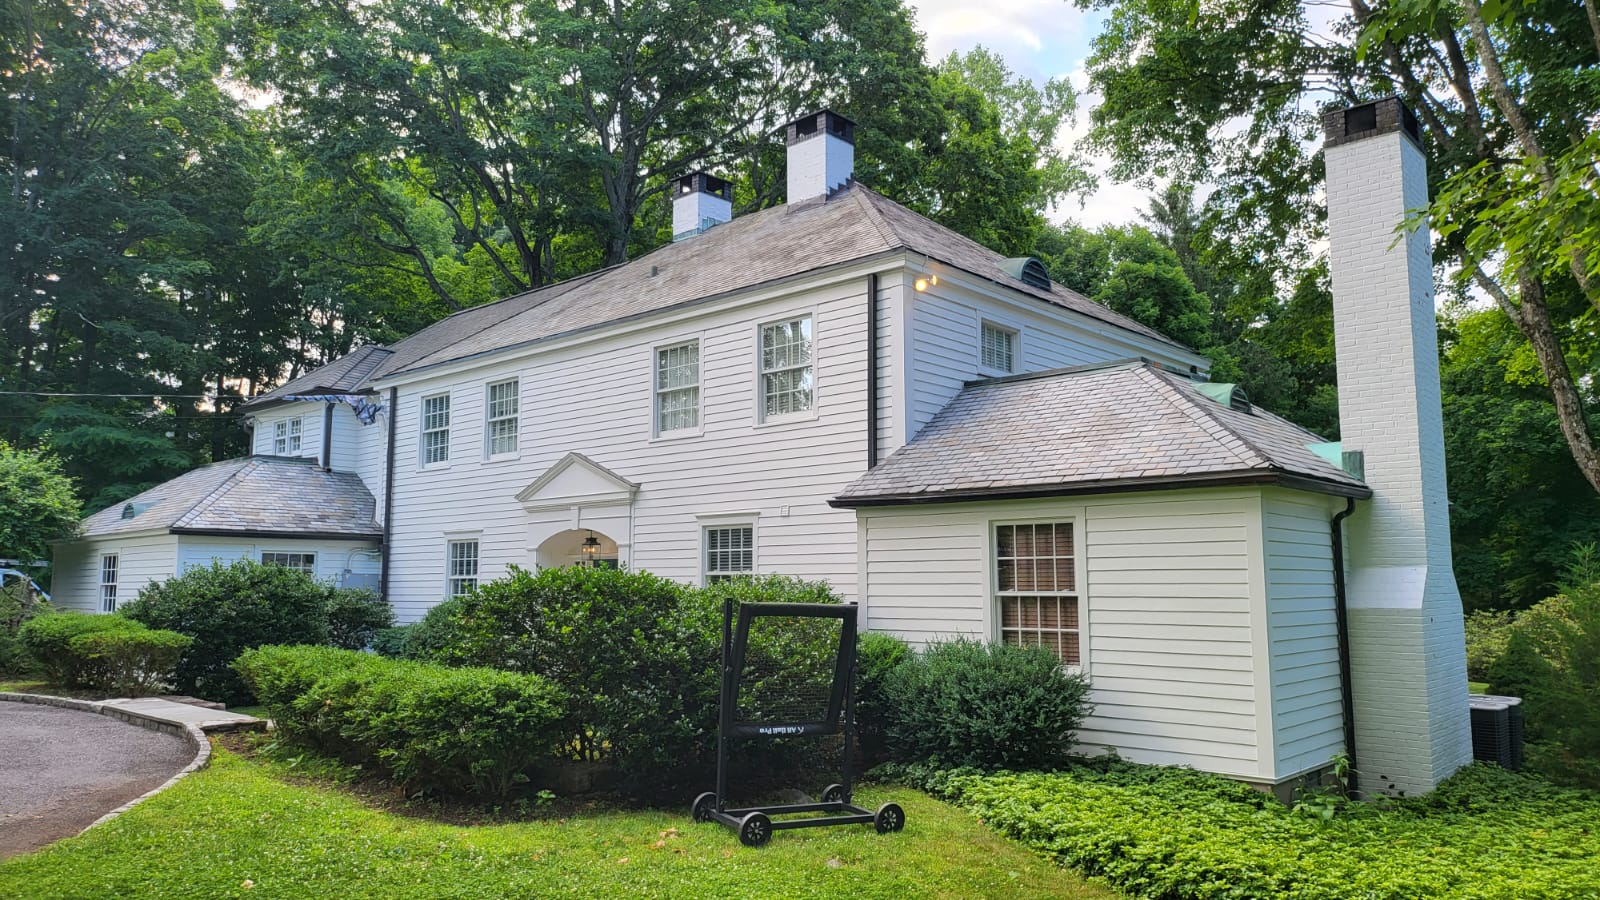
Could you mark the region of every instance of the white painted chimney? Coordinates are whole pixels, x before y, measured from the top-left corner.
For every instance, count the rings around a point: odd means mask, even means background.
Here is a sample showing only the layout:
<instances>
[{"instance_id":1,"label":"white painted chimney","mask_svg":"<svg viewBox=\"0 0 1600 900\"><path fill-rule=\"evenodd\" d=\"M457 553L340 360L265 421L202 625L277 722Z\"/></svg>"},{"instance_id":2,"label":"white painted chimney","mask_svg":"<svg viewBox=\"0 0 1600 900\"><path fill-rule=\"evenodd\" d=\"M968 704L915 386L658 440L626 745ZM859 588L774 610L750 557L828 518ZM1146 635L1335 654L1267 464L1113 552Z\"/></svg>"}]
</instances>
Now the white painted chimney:
<instances>
[{"instance_id":1,"label":"white painted chimney","mask_svg":"<svg viewBox=\"0 0 1600 900\"><path fill-rule=\"evenodd\" d=\"M855 123L829 110L823 110L795 120L786 127L787 159L787 202L792 204L822 198L851 179L853 170Z\"/></svg>"},{"instance_id":2,"label":"white painted chimney","mask_svg":"<svg viewBox=\"0 0 1600 900\"><path fill-rule=\"evenodd\" d=\"M732 220L731 195L731 183L704 172L694 172L676 179L672 184L673 208L673 240L677 241L696 236L716 225L728 222Z\"/></svg>"},{"instance_id":3,"label":"white painted chimney","mask_svg":"<svg viewBox=\"0 0 1600 900\"><path fill-rule=\"evenodd\" d=\"M1327 208L1343 451L1359 451L1373 496L1346 520L1347 593L1357 767L1363 792L1422 794L1472 759L1461 602L1453 574L1445 466L1430 237L1427 227L1397 232L1408 212L1428 203L1426 167L1416 117L1396 97L1324 113Z\"/></svg>"}]
</instances>

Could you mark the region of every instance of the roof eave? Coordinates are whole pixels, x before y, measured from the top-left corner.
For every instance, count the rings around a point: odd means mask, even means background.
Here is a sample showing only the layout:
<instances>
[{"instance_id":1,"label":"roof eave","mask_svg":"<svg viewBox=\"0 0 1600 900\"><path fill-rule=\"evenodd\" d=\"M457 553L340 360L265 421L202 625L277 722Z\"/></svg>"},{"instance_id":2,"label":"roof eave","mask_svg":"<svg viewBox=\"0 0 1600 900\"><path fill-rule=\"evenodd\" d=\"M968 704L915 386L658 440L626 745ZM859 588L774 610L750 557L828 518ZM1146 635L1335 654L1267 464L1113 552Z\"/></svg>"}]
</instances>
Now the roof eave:
<instances>
[{"instance_id":1,"label":"roof eave","mask_svg":"<svg viewBox=\"0 0 1600 900\"><path fill-rule=\"evenodd\" d=\"M1256 470L1251 471L1118 479L1051 485L1028 485L1009 487L832 498L827 502L834 508L854 508L1028 499L1212 487L1275 486L1358 499L1371 499L1372 493L1369 487L1280 470Z\"/></svg>"},{"instance_id":2,"label":"roof eave","mask_svg":"<svg viewBox=\"0 0 1600 900\"><path fill-rule=\"evenodd\" d=\"M297 530L205 528L201 527L172 527L169 532L176 535L194 536L277 538L342 541L375 541L381 543L383 536L381 529L370 533L334 532L324 532Z\"/></svg>"}]
</instances>

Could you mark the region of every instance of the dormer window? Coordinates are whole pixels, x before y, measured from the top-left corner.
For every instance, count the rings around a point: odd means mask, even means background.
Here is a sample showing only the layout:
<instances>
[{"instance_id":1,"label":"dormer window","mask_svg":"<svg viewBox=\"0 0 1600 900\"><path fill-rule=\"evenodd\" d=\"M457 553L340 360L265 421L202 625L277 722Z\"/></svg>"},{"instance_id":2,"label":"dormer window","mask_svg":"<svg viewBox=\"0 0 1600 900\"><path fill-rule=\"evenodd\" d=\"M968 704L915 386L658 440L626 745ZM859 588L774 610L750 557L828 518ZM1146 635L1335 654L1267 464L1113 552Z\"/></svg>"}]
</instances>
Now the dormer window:
<instances>
[{"instance_id":1,"label":"dormer window","mask_svg":"<svg viewBox=\"0 0 1600 900\"><path fill-rule=\"evenodd\" d=\"M297 454L301 451L302 443L303 422L301 416L288 419L280 420L274 423L274 442L273 446L275 455L284 456Z\"/></svg>"}]
</instances>

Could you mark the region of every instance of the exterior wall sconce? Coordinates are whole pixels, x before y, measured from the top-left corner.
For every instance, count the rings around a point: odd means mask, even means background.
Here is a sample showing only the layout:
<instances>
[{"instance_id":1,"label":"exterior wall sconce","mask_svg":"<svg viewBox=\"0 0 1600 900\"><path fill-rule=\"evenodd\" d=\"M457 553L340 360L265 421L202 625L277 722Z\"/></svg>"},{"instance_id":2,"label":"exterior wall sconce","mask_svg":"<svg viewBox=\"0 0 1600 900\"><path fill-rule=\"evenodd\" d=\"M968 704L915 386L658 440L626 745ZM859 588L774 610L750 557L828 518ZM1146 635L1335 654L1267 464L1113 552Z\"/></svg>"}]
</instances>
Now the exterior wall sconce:
<instances>
[{"instance_id":1,"label":"exterior wall sconce","mask_svg":"<svg viewBox=\"0 0 1600 900\"><path fill-rule=\"evenodd\" d=\"M586 565L592 566L598 558L601 547L601 543L590 529L589 536L585 539L580 548L583 560Z\"/></svg>"}]
</instances>

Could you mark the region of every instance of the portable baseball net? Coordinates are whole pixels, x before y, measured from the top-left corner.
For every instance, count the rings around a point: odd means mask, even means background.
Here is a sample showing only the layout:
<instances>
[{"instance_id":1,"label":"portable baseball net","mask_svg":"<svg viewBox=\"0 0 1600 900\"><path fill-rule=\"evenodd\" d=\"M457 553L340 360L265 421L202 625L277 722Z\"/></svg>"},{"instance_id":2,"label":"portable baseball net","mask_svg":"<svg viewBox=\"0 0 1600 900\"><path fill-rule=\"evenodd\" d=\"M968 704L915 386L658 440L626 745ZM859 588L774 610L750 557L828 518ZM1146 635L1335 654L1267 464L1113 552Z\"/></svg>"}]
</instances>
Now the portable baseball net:
<instances>
[{"instance_id":1,"label":"portable baseball net","mask_svg":"<svg viewBox=\"0 0 1600 900\"><path fill-rule=\"evenodd\" d=\"M747 603L736 605L730 597L724 604L716 790L698 795L692 804L692 817L697 822L716 821L733 830L746 846L761 846L778 830L853 824L873 824L880 833L902 830L905 818L898 804L888 803L873 812L852 803L852 754L856 736L855 703L855 670L858 608L854 605L798 603ZM734 808L728 807L729 745L731 740L829 736L844 734L841 781L824 788L819 802ZM817 814L808 817L774 820L774 815Z\"/></svg>"}]
</instances>

